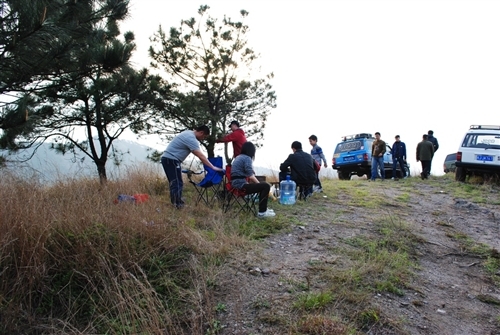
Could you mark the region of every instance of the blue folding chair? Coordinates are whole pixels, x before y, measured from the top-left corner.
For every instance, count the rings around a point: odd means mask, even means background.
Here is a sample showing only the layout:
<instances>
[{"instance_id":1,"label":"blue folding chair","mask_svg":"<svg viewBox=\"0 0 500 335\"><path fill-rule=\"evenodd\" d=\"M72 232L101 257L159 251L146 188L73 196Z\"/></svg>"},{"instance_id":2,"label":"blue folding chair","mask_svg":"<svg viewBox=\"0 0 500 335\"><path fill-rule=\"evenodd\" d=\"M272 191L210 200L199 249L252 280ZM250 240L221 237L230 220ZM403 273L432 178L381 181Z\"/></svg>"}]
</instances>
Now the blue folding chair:
<instances>
[{"instance_id":1,"label":"blue folding chair","mask_svg":"<svg viewBox=\"0 0 500 335\"><path fill-rule=\"evenodd\" d=\"M182 172L187 174L188 179L191 184L193 184L198 194L196 201L196 205L202 200L207 206L211 206L218 198L221 192L221 187L224 175L224 172L219 172L212 169L204 164L204 171L199 172L197 173L190 170L183 170ZM219 157L207 158L212 164L213 166L222 168L223 164L222 157L218 156ZM193 176L197 175L205 173L204 177L201 181L197 182L193 180Z\"/></svg>"}]
</instances>

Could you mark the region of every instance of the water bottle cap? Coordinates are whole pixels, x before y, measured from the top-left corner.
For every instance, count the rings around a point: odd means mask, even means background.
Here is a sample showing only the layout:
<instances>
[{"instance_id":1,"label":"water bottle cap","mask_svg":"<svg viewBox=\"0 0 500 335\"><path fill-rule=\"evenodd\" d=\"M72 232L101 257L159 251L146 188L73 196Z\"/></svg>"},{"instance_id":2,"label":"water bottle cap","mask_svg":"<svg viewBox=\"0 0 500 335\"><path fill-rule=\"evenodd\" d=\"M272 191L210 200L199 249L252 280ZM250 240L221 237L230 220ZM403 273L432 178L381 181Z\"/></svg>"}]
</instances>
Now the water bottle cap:
<instances>
[{"instance_id":1,"label":"water bottle cap","mask_svg":"<svg viewBox=\"0 0 500 335\"><path fill-rule=\"evenodd\" d=\"M286 180L289 181L290 181L290 175L287 174L286 176Z\"/></svg>"}]
</instances>

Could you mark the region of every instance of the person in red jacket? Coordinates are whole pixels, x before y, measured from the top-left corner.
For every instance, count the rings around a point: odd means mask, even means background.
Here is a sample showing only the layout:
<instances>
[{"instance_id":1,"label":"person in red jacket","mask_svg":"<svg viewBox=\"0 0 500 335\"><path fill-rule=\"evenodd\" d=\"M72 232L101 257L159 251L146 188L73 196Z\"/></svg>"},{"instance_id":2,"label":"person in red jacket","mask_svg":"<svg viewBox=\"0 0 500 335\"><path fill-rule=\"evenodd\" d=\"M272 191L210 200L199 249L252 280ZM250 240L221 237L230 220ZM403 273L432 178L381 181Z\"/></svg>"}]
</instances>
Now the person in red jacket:
<instances>
[{"instance_id":1,"label":"person in red jacket","mask_svg":"<svg viewBox=\"0 0 500 335\"><path fill-rule=\"evenodd\" d=\"M242 146L247 140L244 131L240 127L240 125L238 121L235 120L230 123L229 127L232 132L221 138L216 140L216 143L223 143L232 142L233 150L233 158L237 157L241 152Z\"/></svg>"}]
</instances>

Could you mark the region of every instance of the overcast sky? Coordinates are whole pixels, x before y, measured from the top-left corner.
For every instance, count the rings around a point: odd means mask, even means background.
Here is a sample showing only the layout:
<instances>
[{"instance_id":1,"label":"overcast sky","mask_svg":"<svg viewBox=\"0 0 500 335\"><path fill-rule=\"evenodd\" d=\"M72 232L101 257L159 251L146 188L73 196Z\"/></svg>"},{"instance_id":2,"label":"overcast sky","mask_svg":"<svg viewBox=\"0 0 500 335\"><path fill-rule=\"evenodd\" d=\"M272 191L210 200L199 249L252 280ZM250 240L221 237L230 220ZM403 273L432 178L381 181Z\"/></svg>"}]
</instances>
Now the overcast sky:
<instances>
[{"instance_id":1,"label":"overcast sky","mask_svg":"<svg viewBox=\"0 0 500 335\"><path fill-rule=\"evenodd\" d=\"M241 8L250 12L245 21L250 27L249 44L261 56L257 63L263 67L263 74L273 72L275 76L272 84L277 96L277 108L273 110L266 128L264 145L257 153L255 165L276 168L291 152L290 145L295 140L301 141L305 150L309 151L308 137L312 134L317 135L330 165L335 146L342 136L362 132L381 132L383 138L391 146L397 133L407 145L409 160L413 173L420 172L420 164L415 162L415 149L423 134L432 129L441 146L433 163L432 174L442 174L442 163L447 153L456 152L464 133L471 124L499 124L500 84L500 1L421 0L417 1L337 1L329 0L287 1L269 0L265 1L211 0L207 1L179 0L131 0L131 16L122 26L122 31L129 30L135 32L138 49L133 61L139 66L147 66L150 61L147 55L149 40L161 24L164 29L179 27L182 19L196 17L199 6L205 4L210 5L209 15L221 19L226 15L237 21ZM150 139L150 145L163 147L168 144Z\"/></svg>"}]
</instances>

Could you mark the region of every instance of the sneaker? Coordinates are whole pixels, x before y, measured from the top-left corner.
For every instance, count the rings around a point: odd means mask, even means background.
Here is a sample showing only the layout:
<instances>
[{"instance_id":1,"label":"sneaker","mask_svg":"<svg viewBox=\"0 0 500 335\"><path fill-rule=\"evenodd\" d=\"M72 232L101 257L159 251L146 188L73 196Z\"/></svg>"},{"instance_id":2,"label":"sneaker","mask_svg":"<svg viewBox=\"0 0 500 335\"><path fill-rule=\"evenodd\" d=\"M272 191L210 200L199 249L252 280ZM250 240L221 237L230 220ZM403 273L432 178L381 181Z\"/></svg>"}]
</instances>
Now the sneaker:
<instances>
[{"instance_id":1,"label":"sneaker","mask_svg":"<svg viewBox=\"0 0 500 335\"><path fill-rule=\"evenodd\" d=\"M269 209L265 212L259 212L258 215L259 218L272 217L274 217L276 214L275 215L274 211L270 211Z\"/></svg>"}]
</instances>

